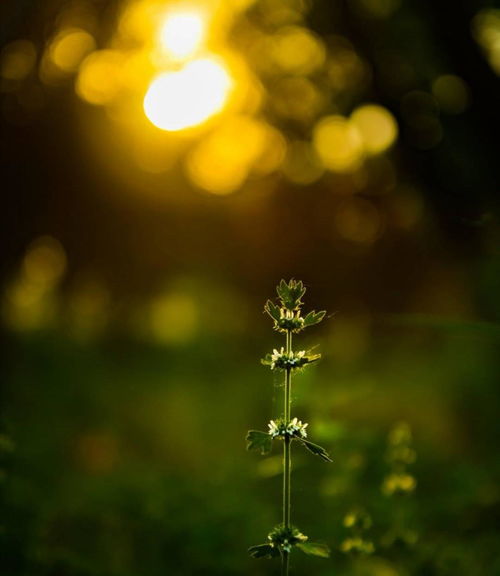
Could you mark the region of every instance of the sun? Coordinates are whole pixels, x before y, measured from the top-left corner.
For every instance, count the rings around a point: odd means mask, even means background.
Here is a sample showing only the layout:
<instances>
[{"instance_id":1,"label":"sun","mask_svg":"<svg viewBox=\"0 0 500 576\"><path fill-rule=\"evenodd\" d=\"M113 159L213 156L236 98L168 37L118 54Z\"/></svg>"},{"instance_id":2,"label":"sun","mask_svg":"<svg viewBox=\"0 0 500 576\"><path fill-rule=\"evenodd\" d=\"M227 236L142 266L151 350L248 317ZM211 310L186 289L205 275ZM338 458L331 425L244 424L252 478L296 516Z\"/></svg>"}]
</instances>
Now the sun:
<instances>
[{"instance_id":1,"label":"sun","mask_svg":"<svg viewBox=\"0 0 500 576\"><path fill-rule=\"evenodd\" d=\"M161 74L153 80L144 98L144 110L147 117L156 127L166 131L177 131L197 126L222 110L226 104L232 85L232 81L228 71L218 59L208 57L191 61L180 70Z\"/></svg>"},{"instance_id":2,"label":"sun","mask_svg":"<svg viewBox=\"0 0 500 576\"><path fill-rule=\"evenodd\" d=\"M160 42L162 47L166 54L175 59L186 59L193 56L203 42L206 30L206 24L201 14L193 12L183 12L168 15L160 29Z\"/></svg>"}]
</instances>

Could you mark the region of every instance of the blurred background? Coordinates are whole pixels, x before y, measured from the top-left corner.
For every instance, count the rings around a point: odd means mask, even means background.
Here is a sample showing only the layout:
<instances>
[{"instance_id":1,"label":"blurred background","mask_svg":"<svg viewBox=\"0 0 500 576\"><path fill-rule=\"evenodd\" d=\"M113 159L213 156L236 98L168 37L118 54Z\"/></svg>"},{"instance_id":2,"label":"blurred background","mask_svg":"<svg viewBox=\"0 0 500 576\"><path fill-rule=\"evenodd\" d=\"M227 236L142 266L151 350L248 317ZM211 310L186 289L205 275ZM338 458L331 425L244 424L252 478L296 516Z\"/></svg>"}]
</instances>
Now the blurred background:
<instances>
[{"instance_id":1,"label":"blurred background","mask_svg":"<svg viewBox=\"0 0 500 576\"><path fill-rule=\"evenodd\" d=\"M0 301L2 328L2 414L0 424L2 572L9 576L274 575L280 562L249 559L246 548L262 542L281 517L281 451L266 457L244 451L248 428L267 430L267 421L281 413L281 380L258 362L282 341L262 309L281 278L301 278L307 287L306 309L328 310L327 319L295 340L299 348L318 345L324 359L294 380L294 415L309 423L310 438L326 447L334 459L331 465L295 449L292 520L305 534L332 547L330 560L292 555L292 573L325 576L494 576L500 574L498 517L500 510L498 442L500 275L497 168L500 107L500 12L493 1L432 2L425 0L69 0L1 2L0 94L2 178Z\"/></svg>"}]
</instances>

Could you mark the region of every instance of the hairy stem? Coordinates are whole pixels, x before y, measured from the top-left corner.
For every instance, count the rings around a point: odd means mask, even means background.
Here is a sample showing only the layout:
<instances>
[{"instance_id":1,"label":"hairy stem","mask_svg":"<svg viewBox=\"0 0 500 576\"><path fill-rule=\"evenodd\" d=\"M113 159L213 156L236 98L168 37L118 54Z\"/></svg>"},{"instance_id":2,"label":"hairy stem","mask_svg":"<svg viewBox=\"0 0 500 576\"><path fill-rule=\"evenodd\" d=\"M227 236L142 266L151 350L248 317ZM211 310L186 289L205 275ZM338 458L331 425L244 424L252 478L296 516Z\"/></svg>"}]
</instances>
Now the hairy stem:
<instances>
[{"instance_id":1,"label":"hairy stem","mask_svg":"<svg viewBox=\"0 0 500 576\"><path fill-rule=\"evenodd\" d=\"M285 529L290 529L291 497L291 440L289 436L285 436L284 440L283 475L283 522ZM286 368L285 383L284 418L286 422L290 421L291 403L291 368ZM288 576L289 553L285 550L282 555L282 576ZM292 345L292 334L289 329L286 333L286 350L288 356L291 353Z\"/></svg>"}]
</instances>

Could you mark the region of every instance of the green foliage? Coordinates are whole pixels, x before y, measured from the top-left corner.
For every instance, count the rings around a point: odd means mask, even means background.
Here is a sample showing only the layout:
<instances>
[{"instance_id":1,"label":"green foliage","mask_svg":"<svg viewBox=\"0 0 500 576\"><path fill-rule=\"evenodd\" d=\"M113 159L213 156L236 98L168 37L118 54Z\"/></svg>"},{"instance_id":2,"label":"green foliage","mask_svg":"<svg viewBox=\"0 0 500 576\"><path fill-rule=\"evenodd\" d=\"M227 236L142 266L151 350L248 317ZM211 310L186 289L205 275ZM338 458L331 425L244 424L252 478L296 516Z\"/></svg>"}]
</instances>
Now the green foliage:
<instances>
[{"instance_id":1,"label":"green foliage","mask_svg":"<svg viewBox=\"0 0 500 576\"><path fill-rule=\"evenodd\" d=\"M264 455L270 452L272 448L273 438L269 433L267 433L255 430L250 430L247 434L246 438L247 444L247 450L253 450L260 451L261 454Z\"/></svg>"},{"instance_id":2,"label":"green foliage","mask_svg":"<svg viewBox=\"0 0 500 576\"><path fill-rule=\"evenodd\" d=\"M283 307L290 311L297 311L302 305L301 298L305 295L306 289L301 281L296 281L292 279L287 283L282 279L277 287L277 293L281 301Z\"/></svg>"},{"instance_id":3,"label":"green foliage","mask_svg":"<svg viewBox=\"0 0 500 576\"><path fill-rule=\"evenodd\" d=\"M279 322L281 318L281 308L275 304L270 300L267 300L267 301L264 307L265 312L273 319L277 322Z\"/></svg>"},{"instance_id":4,"label":"green foliage","mask_svg":"<svg viewBox=\"0 0 500 576\"><path fill-rule=\"evenodd\" d=\"M251 556L255 558L271 558L276 557L280 555L280 550L271 544L262 544L260 545L256 545L249 548L248 551Z\"/></svg>"},{"instance_id":5,"label":"green foliage","mask_svg":"<svg viewBox=\"0 0 500 576\"><path fill-rule=\"evenodd\" d=\"M316 556L324 558L328 558L330 555L330 549L327 545L322 543L305 542L301 542L297 544L297 548L303 552L308 555Z\"/></svg>"},{"instance_id":6,"label":"green foliage","mask_svg":"<svg viewBox=\"0 0 500 576\"><path fill-rule=\"evenodd\" d=\"M326 311L321 311L316 313L315 311L310 311L304 318L304 325L303 323L304 328L312 326L321 322L326 314Z\"/></svg>"},{"instance_id":7,"label":"green foliage","mask_svg":"<svg viewBox=\"0 0 500 576\"><path fill-rule=\"evenodd\" d=\"M303 444L310 452L318 456L324 460L328 462L332 462L333 461L330 457L328 453L324 448L319 445L309 441L302 438L297 438L297 440Z\"/></svg>"}]
</instances>

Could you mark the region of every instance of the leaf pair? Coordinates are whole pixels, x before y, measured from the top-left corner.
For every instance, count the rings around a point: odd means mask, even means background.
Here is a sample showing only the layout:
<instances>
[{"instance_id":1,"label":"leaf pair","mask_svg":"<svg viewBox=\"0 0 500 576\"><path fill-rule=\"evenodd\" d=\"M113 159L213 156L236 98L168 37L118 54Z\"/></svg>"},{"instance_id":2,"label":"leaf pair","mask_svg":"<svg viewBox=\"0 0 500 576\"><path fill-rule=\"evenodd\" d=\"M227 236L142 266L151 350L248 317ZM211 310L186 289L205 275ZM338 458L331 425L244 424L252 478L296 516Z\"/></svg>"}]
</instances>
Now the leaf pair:
<instances>
[{"instance_id":1,"label":"leaf pair","mask_svg":"<svg viewBox=\"0 0 500 576\"><path fill-rule=\"evenodd\" d=\"M330 548L324 543L302 542L295 545L295 546L308 555L316 556L324 558L328 558L330 554ZM260 545L253 546L248 549L251 556L255 558L272 558L280 555L279 549L271 544L262 544Z\"/></svg>"},{"instance_id":2,"label":"leaf pair","mask_svg":"<svg viewBox=\"0 0 500 576\"><path fill-rule=\"evenodd\" d=\"M267 454L272 450L273 438L268 433L251 429L248 433L246 438L247 442L247 450L254 450L259 451L263 455ZM332 460L326 450L319 445L297 436L293 436L294 439L302 443L305 447L305 448L325 461L332 462Z\"/></svg>"}]
</instances>

